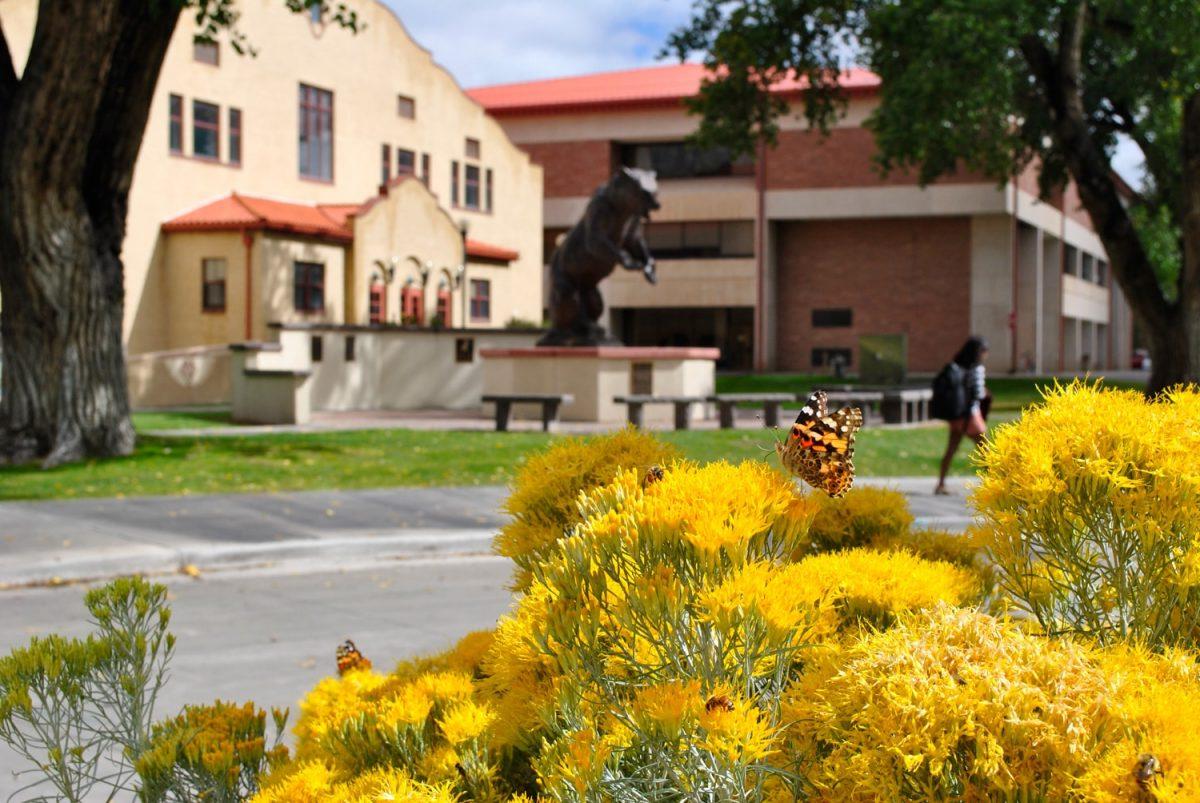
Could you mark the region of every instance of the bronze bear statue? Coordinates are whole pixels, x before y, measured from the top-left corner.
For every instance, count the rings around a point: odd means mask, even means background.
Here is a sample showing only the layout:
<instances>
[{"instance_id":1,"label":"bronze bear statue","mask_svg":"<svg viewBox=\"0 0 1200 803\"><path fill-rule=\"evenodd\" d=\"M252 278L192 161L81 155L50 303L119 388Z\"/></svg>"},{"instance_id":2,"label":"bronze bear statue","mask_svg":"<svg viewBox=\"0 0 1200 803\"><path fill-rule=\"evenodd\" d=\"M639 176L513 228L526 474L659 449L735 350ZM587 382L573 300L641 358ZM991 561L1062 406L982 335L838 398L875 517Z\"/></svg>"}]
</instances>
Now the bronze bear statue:
<instances>
[{"instance_id":1,"label":"bronze bear statue","mask_svg":"<svg viewBox=\"0 0 1200 803\"><path fill-rule=\"evenodd\" d=\"M615 343L598 322L605 307L597 284L613 272L617 264L630 271L641 271L651 285L657 281L655 263L644 238L644 225L651 211L659 209L653 172L622 168L594 193L581 219L566 235L555 250L551 260L550 329L537 343L541 346L591 346Z\"/></svg>"}]
</instances>

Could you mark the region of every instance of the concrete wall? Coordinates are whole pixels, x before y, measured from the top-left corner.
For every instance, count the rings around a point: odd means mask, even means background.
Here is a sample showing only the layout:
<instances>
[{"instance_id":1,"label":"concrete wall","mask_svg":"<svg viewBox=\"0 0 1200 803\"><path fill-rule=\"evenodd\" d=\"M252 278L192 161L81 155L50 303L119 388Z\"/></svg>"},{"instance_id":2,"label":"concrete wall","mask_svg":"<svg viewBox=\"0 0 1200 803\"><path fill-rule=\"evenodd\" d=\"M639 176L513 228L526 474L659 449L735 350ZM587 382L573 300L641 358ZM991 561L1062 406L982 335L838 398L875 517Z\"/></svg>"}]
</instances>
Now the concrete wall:
<instances>
[{"instance_id":1,"label":"concrete wall","mask_svg":"<svg viewBox=\"0 0 1200 803\"><path fill-rule=\"evenodd\" d=\"M970 333L986 337L990 347L986 364L989 371L1009 371L1012 367L1012 331L1009 325L1009 318L1013 308L1012 245L1012 220L1010 216L992 215L971 218L970 321ZM959 345L955 344L946 353L944 361L949 360Z\"/></svg>"},{"instance_id":2,"label":"concrete wall","mask_svg":"<svg viewBox=\"0 0 1200 803\"><path fill-rule=\"evenodd\" d=\"M361 203L373 195L380 182L382 144L408 149L431 157L431 191L456 220L468 220L473 238L515 250L521 255L508 274L526 285L529 297L540 297L542 171L458 85L409 34L386 4L377 0L345 0L366 26L357 35L329 23L313 23L308 13L291 14L280 0L237 0L238 28L259 52L256 58L237 56L222 35L219 67L195 61L193 54L194 15L183 13L158 80L132 187L123 256L126 280L125 329L128 350L135 353L187 342L182 334L170 334L176 309L166 298L179 265L166 260L159 229L161 222L231 191L304 202ZM299 176L299 84L303 83L334 92L333 179L326 182ZM493 170L495 200L492 212L451 206L451 160ZM22 70L36 19L36 0L2 0L0 19L18 70ZM192 157L192 101L220 104L220 158L216 161ZM168 95L184 98L184 154L168 152ZM229 108L242 111L242 164L228 163ZM416 119L401 118L396 107L399 93L416 100ZM478 161L465 156L465 138L479 139L481 151Z\"/></svg>"},{"instance_id":3,"label":"concrete wall","mask_svg":"<svg viewBox=\"0 0 1200 803\"><path fill-rule=\"evenodd\" d=\"M128 355L127 360L127 381L132 406L137 409L217 404L229 403L230 397L230 352L226 346L210 346Z\"/></svg>"},{"instance_id":4,"label":"concrete wall","mask_svg":"<svg viewBox=\"0 0 1200 803\"><path fill-rule=\"evenodd\" d=\"M479 351L485 348L516 348L532 346L541 332L471 331L383 331L364 328L347 327L343 328L285 328L279 331L280 352L263 354L254 367L311 371L310 387L312 410L429 409L479 409L483 390L483 365ZM456 362L456 339L473 339L473 358L468 362ZM322 337L323 360L314 363L310 360L313 337ZM346 339L353 337L355 360L346 361Z\"/></svg>"}]
</instances>

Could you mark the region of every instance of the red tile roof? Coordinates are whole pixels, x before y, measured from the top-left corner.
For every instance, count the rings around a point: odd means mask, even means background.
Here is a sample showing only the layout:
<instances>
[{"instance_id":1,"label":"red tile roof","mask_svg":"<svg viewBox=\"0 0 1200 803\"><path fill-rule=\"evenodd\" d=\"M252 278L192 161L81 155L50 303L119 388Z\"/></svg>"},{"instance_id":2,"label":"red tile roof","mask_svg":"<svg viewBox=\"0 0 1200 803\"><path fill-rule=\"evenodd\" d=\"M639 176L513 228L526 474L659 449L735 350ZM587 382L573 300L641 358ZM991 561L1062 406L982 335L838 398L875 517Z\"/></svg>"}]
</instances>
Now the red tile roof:
<instances>
[{"instance_id":1,"label":"red tile roof","mask_svg":"<svg viewBox=\"0 0 1200 803\"><path fill-rule=\"evenodd\" d=\"M545 80L496 85L470 89L467 93L494 116L521 114L565 112L597 107L617 108L673 105L698 93L703 77L710 74L704 64L684 63ZM850 69L843 74L842 85L847 91L874 91L881 85L878 76L864 69ZM799 93L808 85L805 80L788 79L775 85L772 91L783 94Z\"/></svg>"},{"instance_id":2,"label":"red tile roof","mask_svg":"<svg viewBox=\"0 0 1200 803\"><path fill-rule=\"evenodd\" d=\"M377 201L378 196L360 204L307 204L255 197L234 193L165 221L160 228L165 233L260 230L306 235L348 243L353 241L351 218L364 212ZM483 241L467 239L467 256L481 259L509 262L519 259L519 252Z\"/></svg>"},{"instance_id":3,"label":"red tile roof","mask_svg":"<svg viewBox=\"0 0 1200 803\"><path fill-rule=\"evenodd\" d=\"M341 210L343 206L304 204L253 197L232 193L231 195L206 204L167 221L161 227L166 233L197 231L264 230L301 234L349 242L353 237L345 215L332 214L326 210L331 208Z\"/></svg>"},{"instance_id":4,"label":"red tile roof","mask_svg":"<svg viewBox=\"0 0 1200 803\"><path fill-rule=\"evenodd\" d=\"M468 238L466 242L467 256L483 259L508 262L515 261L519 255L517 251Z\"/></svg>"}]
</instances>

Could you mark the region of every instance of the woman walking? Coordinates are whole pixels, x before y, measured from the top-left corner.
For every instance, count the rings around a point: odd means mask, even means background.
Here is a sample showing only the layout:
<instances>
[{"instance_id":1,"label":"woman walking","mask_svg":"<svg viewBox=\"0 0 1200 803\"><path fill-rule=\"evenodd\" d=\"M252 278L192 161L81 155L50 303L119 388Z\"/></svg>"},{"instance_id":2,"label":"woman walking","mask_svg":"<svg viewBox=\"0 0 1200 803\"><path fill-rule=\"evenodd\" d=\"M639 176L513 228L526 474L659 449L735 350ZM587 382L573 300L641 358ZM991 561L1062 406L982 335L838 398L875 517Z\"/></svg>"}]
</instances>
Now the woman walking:
<instances>
[{"instance_id":1,"label":"woman walking","mask_svg":"<svg viewBox=\"0 0 1200 803\"><path fill-rule=\"evenodd\" d=\"M950 494L944 483L952 461L965 435L977 444L981 443L987 428L985 422L986 406L990 398L986 389L984 359L988 352L987 341L978 336L970 336L934 384L946 376L948 382L961 382L962 409L949 419L949 437L946 450L941 461L939 479L934 493L940 495Z\"/></svg>"}]
</instances>

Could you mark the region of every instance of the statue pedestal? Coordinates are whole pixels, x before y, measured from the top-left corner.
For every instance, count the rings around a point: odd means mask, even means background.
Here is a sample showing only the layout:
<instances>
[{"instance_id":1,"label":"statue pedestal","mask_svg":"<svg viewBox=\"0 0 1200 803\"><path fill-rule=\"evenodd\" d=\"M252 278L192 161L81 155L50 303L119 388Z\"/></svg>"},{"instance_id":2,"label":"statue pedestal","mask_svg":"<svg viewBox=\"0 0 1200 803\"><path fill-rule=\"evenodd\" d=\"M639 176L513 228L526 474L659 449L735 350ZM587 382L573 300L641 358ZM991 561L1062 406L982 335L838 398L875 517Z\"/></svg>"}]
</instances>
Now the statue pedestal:
<instances>
[{"instance_id":1,"label":"statue pedestal","mask_svg":"<svg viewBox=\"0 0 1200 803\"><path fill-rule=\"evenodd\" d=\"M711 348L598 346L594 347L551 347L482 349L484 394L544 394L567 393L574 396L573 403L562 406L561 420L619 425L627 420L626 406L613 401L613 397L634 394L707 397L715 392L715 365L720 349ZM669 424L674 421L672 404L654 404L645 406L645 424ZM540 406L514 405L514 415L519 418L540 418ZM692 407L693 420L705 417L707 404L697 404Z\"/></svg>"}]
</instances>

